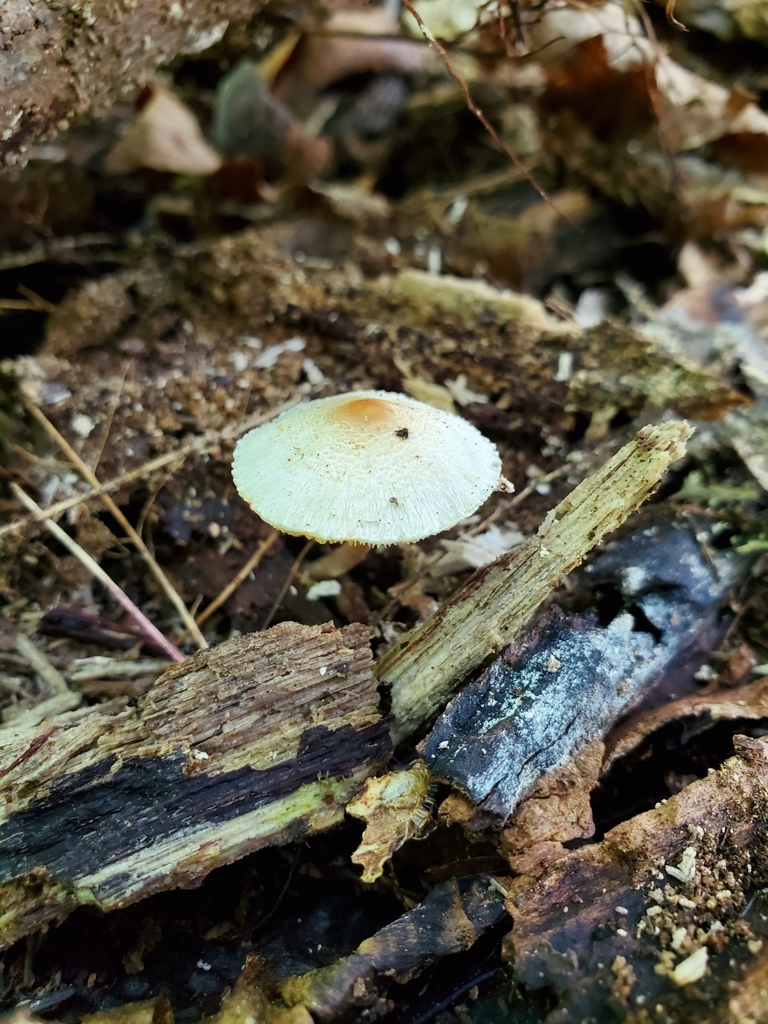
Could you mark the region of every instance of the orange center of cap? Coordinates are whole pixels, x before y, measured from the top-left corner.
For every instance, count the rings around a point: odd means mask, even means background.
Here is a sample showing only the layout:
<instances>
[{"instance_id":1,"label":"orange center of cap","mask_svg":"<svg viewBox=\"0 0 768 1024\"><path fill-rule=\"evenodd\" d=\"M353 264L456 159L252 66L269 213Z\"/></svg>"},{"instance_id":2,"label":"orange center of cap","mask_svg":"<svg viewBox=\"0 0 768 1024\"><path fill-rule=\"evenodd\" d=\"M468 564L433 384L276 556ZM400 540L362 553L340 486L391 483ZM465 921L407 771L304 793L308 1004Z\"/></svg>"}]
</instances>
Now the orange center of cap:
<instances>
[{"instance_id":1,"label":"orange center of cap","mask_svg":"<svg viewBox=\"0 0 768 1024\"><path fill-rule=\"evenodd\" d=\"M357 429L363 429L367 426L383 426L394 423L397 418L397 410L392 404L384 400L375 398L359 398L337 405L330 413L330 417L341 423Z\"/></svg>"}]
</instances>

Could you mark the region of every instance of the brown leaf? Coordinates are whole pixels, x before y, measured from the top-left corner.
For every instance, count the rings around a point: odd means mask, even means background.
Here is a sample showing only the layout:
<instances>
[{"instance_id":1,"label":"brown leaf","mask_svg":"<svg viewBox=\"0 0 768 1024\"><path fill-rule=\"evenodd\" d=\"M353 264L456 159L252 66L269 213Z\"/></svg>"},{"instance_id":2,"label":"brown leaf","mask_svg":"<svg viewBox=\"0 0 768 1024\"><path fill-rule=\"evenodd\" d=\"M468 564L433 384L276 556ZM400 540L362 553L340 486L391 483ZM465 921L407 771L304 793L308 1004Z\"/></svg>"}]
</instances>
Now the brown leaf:
<instances>
[{"instance_id":1,"label":"brown leaf","mask_svg":"<svg viewBox=\"0 0 768 1024\"><path fill-rule=\"evenodd\" d=\"M344 10L336 12L324 23L320 31L306 34L277 75L273 87L273 94L303 119L313 108L316 95L333 82L354 74L370 71L396 70L409 74L434 70L438 64L432 50L421 42L397 37L399 30L397 20L384 8L370 8L366 10Z\"/></svg>"},{"instance_id":2,"label":"brown leaf","mask_svg":"<svg viewBox=\"0 0 768 1024\"><path fill-rule=\"evenodd\" d=\"M159 86L151 85L149 97L140 110L125 136L113 147L104 160L104 169L110 173L120 174L129 173L139 167L145 167L164 172L203 175L210 175L221 167L221 158L205 141L196 118L186 105L171 93Z\"/></svg>"},{"instance_id":3,"label":"brown leaf","mask_svg":"<svg viewBox=\"0 0 768 1024\"><path fill-rule=\"evenodd\" d=\"M768 116L756 103L677 64L644 34L641 23L616 4L584 9L550 9L531 30L532 44L540 49L549 82L540 102L547 117L545 146L607 193L625 204L643 203L655 217L677 219L690 238L751 224L763 227L768 219L768 196L763 179L768 162ZM693 154L707 145L712 150Z\"/></svg>"}]
</instances>

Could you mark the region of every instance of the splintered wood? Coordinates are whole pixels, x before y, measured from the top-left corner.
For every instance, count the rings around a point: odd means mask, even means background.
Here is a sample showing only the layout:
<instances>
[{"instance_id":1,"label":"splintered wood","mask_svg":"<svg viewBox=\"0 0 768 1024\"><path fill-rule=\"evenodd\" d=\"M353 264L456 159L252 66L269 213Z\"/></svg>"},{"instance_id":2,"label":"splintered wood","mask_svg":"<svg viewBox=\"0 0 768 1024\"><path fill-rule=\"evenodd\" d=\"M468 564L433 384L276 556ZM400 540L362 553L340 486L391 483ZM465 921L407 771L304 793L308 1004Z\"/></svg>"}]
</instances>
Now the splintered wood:
<instances>
[{"instance_id":1,"label":"splintered wood","mask_svg":"<svg viewBox=\"0 0 768 1024\"><path fill-rule=\"evenodd\" d=\"M151 690L132 704L125 698L51 718L33 729L5 729L0 737L0 797L3 802L0 838L0 944L5 946L52 920L61 920L80 903L115 909L163 889L197 884L213 869L266 845L288 842L337 823L365 778L390 757L391 745L387 725L380 716L367 627L356 624L341 628L283 623L265 632L236 638L168 669Z\"/></svg>"},{"instance_id":2,"label":"splintered wood","mask_svg":"<svg viewBox=\"0 0 768 1024\"><path fill-rule=\"evenodd\" d=\"M427 622L404 636L376 666L379 679L391 687L394 737L398 740L410 734L440 709L472 671L511 642L536 608L567 573L573 569L605 535L618 528L656 488L670 464L682 456L692 428L685 422L670 422L657 427L643 429L598 471L579 484L547 517L536 535L518 548L475 573Z\"/></svg>"}]
</instances>

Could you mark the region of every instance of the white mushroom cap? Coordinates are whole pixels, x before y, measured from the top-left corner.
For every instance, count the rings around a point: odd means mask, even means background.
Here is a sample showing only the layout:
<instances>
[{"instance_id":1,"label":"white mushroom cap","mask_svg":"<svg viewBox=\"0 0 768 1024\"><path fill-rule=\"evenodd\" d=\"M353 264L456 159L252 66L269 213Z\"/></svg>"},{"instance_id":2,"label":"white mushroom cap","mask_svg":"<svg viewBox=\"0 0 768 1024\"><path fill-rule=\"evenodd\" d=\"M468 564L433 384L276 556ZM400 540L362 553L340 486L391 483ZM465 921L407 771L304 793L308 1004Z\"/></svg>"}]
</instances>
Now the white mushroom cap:
<instances>
[{"instance_id":1,"label":"white mushroom cap","mask_svg":"<svg viewBox=\"0 0 768 1024\"><path fill-rule=\"evenodd\" d=\"M290 410L245 435L236 446L232 470L236 489L262 519L285 533L305 535L322 542L345 540L372 546L414 541L446 530L475 511L497 487L503 486L500 457L494 445L466 420L399 394L377 391L362 391L313 401Z\"/></svg>"}]
</instances>

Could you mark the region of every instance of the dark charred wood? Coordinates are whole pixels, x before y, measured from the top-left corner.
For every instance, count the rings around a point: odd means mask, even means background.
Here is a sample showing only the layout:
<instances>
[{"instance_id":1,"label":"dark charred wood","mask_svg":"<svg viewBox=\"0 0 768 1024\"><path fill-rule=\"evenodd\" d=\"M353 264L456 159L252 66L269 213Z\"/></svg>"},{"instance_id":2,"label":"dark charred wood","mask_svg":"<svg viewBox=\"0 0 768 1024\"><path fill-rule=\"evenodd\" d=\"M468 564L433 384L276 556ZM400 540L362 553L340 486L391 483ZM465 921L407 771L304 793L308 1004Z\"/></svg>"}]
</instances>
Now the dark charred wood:
<instances>
[{"instance_id":1,"label":"dark charred wood","mask_svg":"<svg viewBox=\"0 0 768 1024\"><path fill-rule=\"evenodd\" d=\"M81 903L113 909L167 888L196 885L214 868L261 847L290 841L340 821L344 807L366 776L388 759L391 749L388 726L379 713L367 628L355 625L339 630L330 625L311 627L286 622L266 632L232 640L169 669L148 692L133 702L123 699L49 719L35 728L11 733L1 751L2 766L12 766L1 781L5 808L0 831L0 940L5 946L50 920L60 920Z\"/></svg>"}]
</instances>

